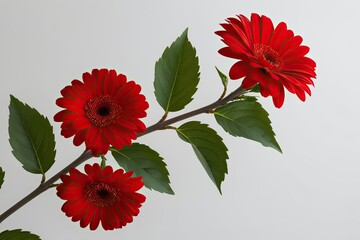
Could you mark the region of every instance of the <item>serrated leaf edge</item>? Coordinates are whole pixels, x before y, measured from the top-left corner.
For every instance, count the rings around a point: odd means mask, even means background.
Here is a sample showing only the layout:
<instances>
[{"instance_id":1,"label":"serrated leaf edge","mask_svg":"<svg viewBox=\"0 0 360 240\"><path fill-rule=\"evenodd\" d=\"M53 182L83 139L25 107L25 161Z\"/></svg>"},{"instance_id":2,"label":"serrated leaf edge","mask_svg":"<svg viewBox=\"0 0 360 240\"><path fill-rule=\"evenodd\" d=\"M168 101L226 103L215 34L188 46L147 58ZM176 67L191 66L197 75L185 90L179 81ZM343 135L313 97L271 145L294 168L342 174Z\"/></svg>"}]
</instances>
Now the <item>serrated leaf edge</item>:
<instances>
[{"instance_id":1,"label":"serrated leaf edge","mask_svg":"<svg viewBox=\"0 0 360 240\"><path fill-rule=\"evenodd\" d=\"M150 186L144 186L151 190L157 191L163 193L171 194L171 195L175 194L173 190L170 185L169 173L166 167L166 163L164 162L162 157L154 150L152 149L148 146L144 144L136 143L132 143L134 144L138 144L138 145L146 147L153 151L154 153L158 154L158 157L161 158L161 162L165 164L164 166L166 171L166 175L168 182L165 183L165 188L168 189L169 192L161 191L158 190L150 187ZM120 153L121 149L119 149L111 148L111 151L121 155L122 156L126 159L129 160L133 160L121 152ZM151 176L151 174L146 171L146 168L142 168L142 170ZM132 170L134 175L138 176L142 176L141 175L137 175L134 170ZM164 183L161 183L161 185L164 185ZM145 185L145 181L144 184Z\"/></svg>"},{"instance_id":2,"label":"serrated leaf edge","mask_svg":"<svg viewBox=\"0 0 360 240\"><path fill-rule=\"evenodd\" d=\"M270 126L270 129L273 135L275 141L275 145L273 144L271 144L273 147L274 148L281 153L282 153L282 150L280 146L277 142L275 138L276 135L275 134L273 130L272 131L271 123L270 119L268 117L269 115L267 113L267 120L269 121L268 123L263 121L264 120L260 118L256 118L265 124ZM248 129L250 133L251 132L256 133L256 131L251 128L248 127L244 125L239 122L234 121L231 119L227 117L226 117L215 109L216 110L212 113L215 115L221 116L222 117L233 123L241 125L244 128ZM265 146L263 143L259 142L261 144L266 147L272 147L270 146ZM255 103L259 104L262 109L263 109L260 104L256 101ZM236 136L238 135L231 134L230 132L229 132L231 135ZM258 142L258 141L250 139L250 140ZM220 106L219 108L221 108Z\"/></svg>"}]
</instances>

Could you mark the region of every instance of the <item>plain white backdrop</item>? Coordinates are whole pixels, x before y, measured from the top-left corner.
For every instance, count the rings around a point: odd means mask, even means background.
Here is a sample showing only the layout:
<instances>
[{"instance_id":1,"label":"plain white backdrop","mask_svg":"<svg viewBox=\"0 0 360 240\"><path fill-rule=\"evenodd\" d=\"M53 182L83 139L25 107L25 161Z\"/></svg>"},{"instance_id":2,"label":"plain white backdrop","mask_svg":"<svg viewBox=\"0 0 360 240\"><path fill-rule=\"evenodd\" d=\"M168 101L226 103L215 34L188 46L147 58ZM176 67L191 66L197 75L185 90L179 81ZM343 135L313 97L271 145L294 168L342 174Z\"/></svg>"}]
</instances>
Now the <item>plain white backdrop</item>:
<instances>
[{"instance_id":1,"label":"plain white backdrop","mask_svg":"<svg viewBox=\"0 0 360 240\"><path fill-rule=\"evenodd\" d=\"M156 122L162 115L162 110L156 102L153 92L154 65L166 47L180 35L185 28L189 26L189 39L196 48L200 62L201 80L195 98L183 112L200 107L217 99L221 92L221 83L216 74L215 66L226 72L235 61L221 56L216 52L224 45L214 33L225 18L241 14L248 16L253 12L266 15L276 24L283 20L296 34L303 36L304 44L311 48L309 56L317 62L315 86L312 96L304 103L288 93L281 109L274 108L271 99L260 98L261 102L270 115L275 133L283 150L283 154L254 142L226 134L216 123L210 114L193 118L209 124L219 132L229 149L228 173L222 186L223 195L221 195L206 174L189 145L178 139L174 131L157 132L137 139L156 150L165 158L170 174L172 186L176 194L171 196L145 189L141 190L148 198L133 223L119 230L104 232L101 227L92 232L67 218L60 209L63 201L55 195L55 188L47 191L4 221L0 226L0 230L20 228L36 233L46 240L75 239L137 239L180 240L186 239L311 240L360 239L360 165L359 152L360 136L359 81L360 45L358 1L287 1L283 0L263 1L199 1L193 0L171 1L102 1L0 0L0 165L6 172L5 182L0 192L0 212L4 211L39 184L41 177L25 172L13 156L8 141L8 106L10 93L33 107L49 118L54 127L57 143L56 163L46 176L50 177L83 152L83 146L75 148L70 139L64 139L60 134L60 124L52 122L53 115L60 110L55 104L62 88L74 79L80 79L83 72L90 71L94 68L113 68L139 83L150 105L145 123L149 125ZM241 82L233 80L228 88L235 89ZM109 162L116 167L116 163L109 154Z\"/></svg>"}]
</instances>

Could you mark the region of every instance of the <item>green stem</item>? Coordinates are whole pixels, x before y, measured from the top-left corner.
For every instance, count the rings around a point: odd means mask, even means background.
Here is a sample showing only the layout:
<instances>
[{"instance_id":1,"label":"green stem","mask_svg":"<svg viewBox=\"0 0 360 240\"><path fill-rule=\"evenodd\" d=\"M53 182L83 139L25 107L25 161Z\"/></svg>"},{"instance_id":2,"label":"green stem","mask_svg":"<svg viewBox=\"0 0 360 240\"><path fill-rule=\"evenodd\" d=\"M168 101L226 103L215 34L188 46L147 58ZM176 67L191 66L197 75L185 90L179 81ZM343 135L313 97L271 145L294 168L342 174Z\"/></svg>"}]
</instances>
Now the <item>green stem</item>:
<instances>
[{"instance_id":1,"label":"green stem","mask_svg":"<svg viewBox=\"0 0 360 240\"><path fill-rule=\"evenodd\" d=\"M107 160L105 156L103 155L101 155L101 165L100 163L101 169L104 169L106 165L106 160Z\"/></svg>"},{"instance_id":2,"label":"green stem","mask_svg":"<svg viewBox=\"0 0 360 240\"><path fill-rule=\"evenodd\" d=\"M247 91L240 87L225 97L218 100L208 105L198 109L189 112L167 120L165 120L167 115L166 113L160 122L148 127L144 133L136 135L140 137L155 131L164 129L168 128L172 124L203 113L207 113L211 112L216 108L225 104L230 101L235 99ZM59 179L61 175L68 173L69 169L74 168L81 164L92 157L93 157L90 151L86 151L71 163L48 180L44 182L41 182L40 186L26 196L2 214L0 216L0 223L27 203L54 185L55 182Z\"/></svg>"}]
</instances>

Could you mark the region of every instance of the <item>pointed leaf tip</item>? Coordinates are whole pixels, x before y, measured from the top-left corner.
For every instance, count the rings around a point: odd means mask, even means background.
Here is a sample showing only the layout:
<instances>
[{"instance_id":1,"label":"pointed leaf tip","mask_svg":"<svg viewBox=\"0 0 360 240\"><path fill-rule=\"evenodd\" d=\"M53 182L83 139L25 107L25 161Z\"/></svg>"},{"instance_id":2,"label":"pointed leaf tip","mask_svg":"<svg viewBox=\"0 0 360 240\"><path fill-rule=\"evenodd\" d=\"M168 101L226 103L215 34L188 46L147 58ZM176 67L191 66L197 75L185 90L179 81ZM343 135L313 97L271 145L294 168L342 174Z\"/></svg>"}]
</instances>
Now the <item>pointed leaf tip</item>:
<instances>
[{"instance_id":1,"label":"pointed leaf tip","mask_svg":"<svg viewBox=\"0 0 360 240\"><path fill-rule=\"evenodd\" d=\"M221 194L221 184L224 180L225 176L227 173L227 164L226 160L228 159L227 148L223 142L221 137L217 134L215 130L211 129L207 124L203 124L197 121L192 121L182 125L176 129L179 137L184 141L191 145L197 157L206 171L210 178L214 183L217 187Z\"/></svg>"},{"instance_id":2,"label":"pointed leaf tip","mask_svg":"<svg viewBox=\"0 0 360 240\"><path fill-rule=\"evenodd\" d=\"M161 107L167 112L172 112L181 110L189 103L192 101L192 97L196 91L200 76L198 58L196 55L196 51L188 39L187 35L188 29L185 30L171 45L165 49L160 59L155 63L155 76L154 85L156 98Z\"/></svg>"},{"instance_id":3,"label":"pointed leaf tip","mask_svg":"<svg viewBox=\"0 0 360 240\"><path fill-rule=\"evenodd\" d=\"M228 77L223 73L216 67L215 67L220 78L224 87L226 88L228 84Z\"/></svg>"},{"instance_id":4,"label":"pointed leaf tip","mask_svg":"<svg viewBox=\"0 0 360 240\"><path fill-rule=\"evenodd\" d=\"M55 161L55 140L53 132L53 128L50 124L48 119L42 115L35 109L23 103L10 94L9 117L9 141L13 150L12 152L16 159L22 164L24 169L29 172L43 175L48 171Z\"/></svg>"},{"instance_id":5,"label":"pointed leaf tip","mask_svg":"<svg viewBox=\"0 0 360 240\"><path fill-rule=\"evenodd\" d=\"M275 138L275 134L272 129L271 122L265 109L263 109L260 103L256 101L255 97L246 97L240 100L231 102L216 109L214 113L215 119L224 130L230 134L234 136L239 136L256 141L260 143L266 147L270 147L275 149L281 153L282 151L280 147Z\"/></svg>"},{"instance_id":6,"label":"pointed leaf tip","mask_svg":"<svg viewBox=\"0 0 360 240\"><path fill-rule=\"evenodd\" d=\"M121 167L128 171L134 171L135 176L142 176L142 180L147 188L163 193L174 194L173 190L170 186L169 173L166 167L166 163L164 162L162 157L155 151L146 145L137 143L133 143L129 146L124 146L121 150L111 148L112 155Z\"/></svg>"}]
</instances>

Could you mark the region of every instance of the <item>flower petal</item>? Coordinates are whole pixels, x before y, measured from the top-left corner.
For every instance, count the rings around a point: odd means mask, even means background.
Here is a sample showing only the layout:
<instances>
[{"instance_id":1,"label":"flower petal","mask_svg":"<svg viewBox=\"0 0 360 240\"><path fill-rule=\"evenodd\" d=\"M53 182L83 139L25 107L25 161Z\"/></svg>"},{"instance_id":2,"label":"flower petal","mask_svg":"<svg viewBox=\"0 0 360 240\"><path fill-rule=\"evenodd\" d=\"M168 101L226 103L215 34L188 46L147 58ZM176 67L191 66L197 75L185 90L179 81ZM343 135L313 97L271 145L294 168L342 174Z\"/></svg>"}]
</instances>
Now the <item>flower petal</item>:
<instances>
[{"instance_id":1,"label":"flower petal","mask_svg":"<svg viewBox=\"0 0 360 240\"><path fill-rule=\"evenodd\" d=\"M77 80L73 80L70 85L61 90L62 97L56 100L56 104L64 109L54 115L54 120L61 123L61 134L65 137L69 137L74 136L73 143L78 146L85 142L86 149L91 151L94 156L107 153L110 146L114 144L120 148L124 145L130 145L132 140L136 138L136 132L144 132L146 127L139 119L147 116L145 111L149 106L144 95L140 94L142 88L133 81L128 81L125 75L121 74L117 74L115 70L101 69L93 69L91 73L87 72L82 75L83 82ZM109 135L108 128L115 124L121 125L121 128L116 128L117 132L111 133L112 137L105 137L105 134ZM119 134L125 134L125 136L119 136Z\"/></svg>"},{"instance_id":2,"label":"flower petal","mask_svg":"<svg viewBox=\"0 0 360 240\"><path fill-rule=\"evenodd\" d=\"M69 175L63 175L61 178L62 183L57 188L57 195L63 199L66 194L66 201L62 207L62 211L75 222L79 221L82 228L89 226L90 230L96 230L100 223L105 230L110 230L122 227L133 221L133 216L139 215L139 209L146 198L142 194L135 192L143 186L140 177L131 178L132 172L127 173L120 169L114 172L111 166L107 166L102 170L98 163L92 165L86 164L85 169L86 175L73 168L69 170Z\"/></svg>"},{"instance_id":3,"label":"flower petal","mask_svg":"<svg viewBox=\"0 0 360 240\"><path fill-rule=\"evenodd\" d=\"M256 85L259 82L255 80L254 79L249 77L245 77L243 81L242 82L242 87L245 89L249 89Z\"/></svg>"},{"instance_id":4,"label":"flower petal","mask_svg":"<svg viewBox=\"0 0 360 240\"><path fill-rule=\"evenodd\" d=\"M287 25L281 21L275 28L270 18L253 13L250 19L242 15L238 15L238 19L232 18L227 19L228 24L221 24L223 30L216 32L227 46L220 49L218 52L224 56L241 60L234 63L229 72L230 79L236 79L245 78L242 82L242 88L249 89L257 83L260 85L260 92L263 97L272 96L274 105L279 108L283 105L285 96L284 87L290 92L297 95L304 102L306 93L311 95L311 91L308 85L314 85L313 79L316 78L315 68L317 64L313 60L305 56L309 51L309 47L301 45L303 40L301 36L295 36L293 30L287 29Z\"/></svg>"},{"instance_id":5,"label":"flower petal","mask_svg":"<svg viewBox=\"0 0 360 240\"><path fill-rule=\"evenodd\" d=\"M249 66L247 62L243 61L239 61L233 65L230 70L229 75L230 79L236 80L234 79L239 79L249 74Z\"/></svg>"}]
</instances>

